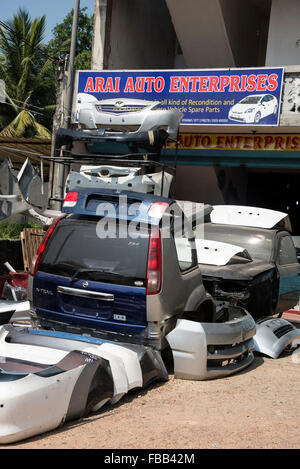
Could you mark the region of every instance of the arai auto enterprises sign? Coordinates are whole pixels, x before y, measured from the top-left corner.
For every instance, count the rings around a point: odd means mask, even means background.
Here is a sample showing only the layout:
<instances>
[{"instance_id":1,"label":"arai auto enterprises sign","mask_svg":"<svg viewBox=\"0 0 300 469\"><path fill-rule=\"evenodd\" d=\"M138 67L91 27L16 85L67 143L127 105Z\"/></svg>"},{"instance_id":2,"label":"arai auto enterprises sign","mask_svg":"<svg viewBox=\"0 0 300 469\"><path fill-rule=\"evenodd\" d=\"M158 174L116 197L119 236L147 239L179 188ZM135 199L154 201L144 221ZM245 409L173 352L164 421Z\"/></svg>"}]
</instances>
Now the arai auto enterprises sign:
<instances>
[{"instance_id":1,"label":"arai auto enterprises sign","mask_svg":"<svg viewBox=\"0 0 300 469\"><path fill-rule=\"evenodd\" d=\"M246 68L244 69L161 70L151 71L79 71L77 77L77 95L88 94L94 96L98 101L113 98L126 98L159 101L158 109L179 109L183 114L182 125L278 125L283 79L284 68L258 68L252 69Z\"/></svg>"},{"instance_id":2,"label":"arai auto enterprises sign","mask_svg":"<svg viewBox=\"0 0 300 469\"><path fill-rule=\"evenodd\" d=\"M300 134L231 134L225 133L227 134L184 133L180 133L178 137L179 148L182 150L233 150L276 151L300 151ZM176 142L168 142L167 147L175 149L176 147Z\"/></svg>"}]
</instances>

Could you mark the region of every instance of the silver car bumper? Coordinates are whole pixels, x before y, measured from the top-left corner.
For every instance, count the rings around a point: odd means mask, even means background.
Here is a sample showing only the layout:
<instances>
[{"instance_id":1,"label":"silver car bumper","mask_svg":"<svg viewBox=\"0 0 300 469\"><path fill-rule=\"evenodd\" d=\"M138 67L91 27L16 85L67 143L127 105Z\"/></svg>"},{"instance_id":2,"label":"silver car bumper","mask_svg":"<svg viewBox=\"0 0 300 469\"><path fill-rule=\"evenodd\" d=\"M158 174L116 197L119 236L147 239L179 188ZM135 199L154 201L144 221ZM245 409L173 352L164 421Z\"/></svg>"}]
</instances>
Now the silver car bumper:
<instances>
[{"instance_id":1,"label":"silver car bumper","mask_svg":"<svg viewBox=\"0 0 300 469\"><path fill-rule=\"evenodd\" d=\"M300 343L300 329L288 321L282 318L271 318L273 317L263 319L257 322L256 327L256 333L254 337L254 342L255 346L254 351L261 353L275 359L279 357L285 349L289 347L293 348Z\"/></svg>"},{"instance_id":2,"label":"silver car bumper","mask_svg":"<svg viewBox=\"0 0 300 469\"><path fill-rule=\"evenodd\" d=\"M228 376L245 368L251 364L254 358L253 352L254 346L253 337L256 331L254 318L245 312L241 317L224 323L200 323L183 319L177 321L177 325L166 337L172 350L174 362L174 374L176 378L198 380L204 380Z\"/></svg>"},{"instance_id":3,"label":"silver car bumper","mask_svg":"<svg viewBox=\"0 0 300 469\"><path fill-rule=\"evenodd\" d=\"M177 139L178 130L182 116L182 113L175 109L171 110L148 110L143 112L123 114L120 116L115 116L111 114L107 114L84 108L80 110L78 120L81 125L85 125L88 130L96 129L98 125L106 127L116 126L120 126L124 127L129 126L139 126L139 132L146 132L164 127L165 126L170 138Z\"/></svg>"}]
</instances>

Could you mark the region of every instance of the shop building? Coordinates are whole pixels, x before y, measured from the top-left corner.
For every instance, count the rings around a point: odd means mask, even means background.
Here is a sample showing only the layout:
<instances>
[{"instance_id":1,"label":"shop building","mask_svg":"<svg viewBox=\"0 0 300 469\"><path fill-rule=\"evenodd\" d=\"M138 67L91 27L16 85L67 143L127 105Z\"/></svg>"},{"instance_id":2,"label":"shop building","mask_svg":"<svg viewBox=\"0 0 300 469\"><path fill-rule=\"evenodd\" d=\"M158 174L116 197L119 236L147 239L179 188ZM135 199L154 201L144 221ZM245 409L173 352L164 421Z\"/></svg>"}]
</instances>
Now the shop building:
<instances>
[{"instance_id":1,"label":"shop building","mask_svg":"<svg viewBox=\"0 0 300 469\"><path fill-rule=\"evenodd\" d=\"M177 197L212 203L232 203L262 206L288 212L291 217L295 235L300 234L300 194L298 189L300 174L300 64L300 30L297 20L300 16L300 2L296 0L204 0L116 0L96 0L95 33L93 45L93 70L100 73L120 70L135 71L135 78L139 75L138 71L155 71L154 76L164 76L165 71L174 71L173 76L197 76L218 76L218 81L211 81L205 97L209 102L208 107L215 110L207 120L189 125L186 120L180 128L179 145L177 154L174 147L166 149L166 161L177 164L176 193ZM243 85L250 68L255 76L278 69L282 70L276 122L265 117L257 123L224 119L223 125L217 112L219 96L216 83L220 84L222 69L225 74L240 76L239 86ZM261 94L275 94L265 87L266 83L262 77ZM172 106L183 107L182 100L176 99L176 91ZM239 102L239 95L232 93L233 105ZM189 99L195 99L195 93L185 95ZM189 83L189 92L193 87L195 80ZM237 82L233 82L233 91L237 90ZM181 83L174 81L175 89ZM226 98L230 101L231 95L227 93ZM256 87L254 94L260 94Z\"/></svg>"}]
</instances>

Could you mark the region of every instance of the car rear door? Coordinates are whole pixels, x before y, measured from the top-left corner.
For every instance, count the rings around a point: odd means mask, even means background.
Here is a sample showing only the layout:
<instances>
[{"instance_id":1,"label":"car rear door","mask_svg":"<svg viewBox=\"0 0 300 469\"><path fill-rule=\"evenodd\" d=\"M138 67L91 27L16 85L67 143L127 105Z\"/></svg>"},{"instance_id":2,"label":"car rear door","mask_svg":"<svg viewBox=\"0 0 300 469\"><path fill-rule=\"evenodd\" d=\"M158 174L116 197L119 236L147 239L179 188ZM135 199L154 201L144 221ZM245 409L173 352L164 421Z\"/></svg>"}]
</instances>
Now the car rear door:
<instances>
[{"instance_id":1,"label":"car rear door","mask_svg":"<svg viewBox=\"0 0 300 469\"><path fill-rule=\"evenodd\" d=\"M98 221L94 216L62 220L57 226L41 259L33 284L33 302L37 315L45 319L101 330L106 330L129 334L139 334L146 326L146 274L149 237L146 229L141 231L139 238L134 239L129 236L126 229L126 223L122 227L117 226L118 233L111 233L105 238L100 238L97 233L97 225Z\"/></svg>"},{"instance_id":2,"label":"car rear door","mask_svg":"<svg viewBox=\"0 0 300 469\"><path fill-rule=\"evenodd\" d=\"M292 237L286 232L277 234L276 265L280 276L279 293L279 297L277 307L277 312L285 311L293 307L298 303L300 296L300 275L299 277L300 266L297 259L296 252Z\"/></svg>"}]
</instances>

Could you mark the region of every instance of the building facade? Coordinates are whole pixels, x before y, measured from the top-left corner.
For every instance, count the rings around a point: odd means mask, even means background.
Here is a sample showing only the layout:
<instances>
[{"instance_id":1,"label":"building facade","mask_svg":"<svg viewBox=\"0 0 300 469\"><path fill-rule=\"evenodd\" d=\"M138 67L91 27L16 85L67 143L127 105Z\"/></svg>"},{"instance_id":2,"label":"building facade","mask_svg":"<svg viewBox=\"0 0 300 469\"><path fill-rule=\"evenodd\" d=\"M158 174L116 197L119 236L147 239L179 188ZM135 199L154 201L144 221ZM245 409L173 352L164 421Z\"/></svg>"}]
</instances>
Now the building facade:
<instances>
[{"instance_id":1,"label":"building facade","mask_svg":"<svg viewBox=\"0 0 300 469\"><path fill-rule=\"evenodd\" d=\"M300 16L300 2L296 0L203 0L118 0L95 0L95 26L93 64L94 70L153 70L157 71L180 70L188 74L190 70L210 71L223 69L232 74L233 68L241 76L247 74L247 69L260 70L278 68L283 69L281 93L278 102L278 122L241 125L237 122L214 125L213 119L190 127L187 123L180 126L179 144L177 160L176 197L209 203L230 203L261 206L289 212L295 235L300 234L300 195L298 189L298 180L300 176L300 53L300 28L297 21ZM213 85L208 96L212 103L217 97ZM175 157L170 148L167 153L169 163Z\"/></svg>"}]
</instances>

